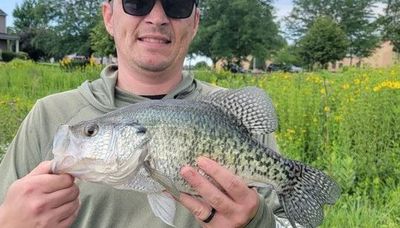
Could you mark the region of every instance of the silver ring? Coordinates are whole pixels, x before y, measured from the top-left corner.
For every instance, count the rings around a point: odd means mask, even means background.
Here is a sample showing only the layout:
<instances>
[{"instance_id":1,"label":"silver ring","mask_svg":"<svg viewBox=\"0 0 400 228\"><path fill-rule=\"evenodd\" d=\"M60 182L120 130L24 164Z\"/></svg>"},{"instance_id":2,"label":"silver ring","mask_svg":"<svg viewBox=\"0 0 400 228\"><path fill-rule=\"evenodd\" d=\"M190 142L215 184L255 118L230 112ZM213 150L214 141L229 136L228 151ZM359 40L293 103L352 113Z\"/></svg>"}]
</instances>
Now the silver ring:
<instances>
[{"instance_id":1,"label":"silver ring","mask_svg":"<svg viewBox=\"0 0 400 228\"><path fill-rule=\"evenodd\" d=\"M213 218L216 212L215 208L212 208L212 209L209 215L206 219L202 220L204 223L209 223Z\"/></svg>"}]
</instances>

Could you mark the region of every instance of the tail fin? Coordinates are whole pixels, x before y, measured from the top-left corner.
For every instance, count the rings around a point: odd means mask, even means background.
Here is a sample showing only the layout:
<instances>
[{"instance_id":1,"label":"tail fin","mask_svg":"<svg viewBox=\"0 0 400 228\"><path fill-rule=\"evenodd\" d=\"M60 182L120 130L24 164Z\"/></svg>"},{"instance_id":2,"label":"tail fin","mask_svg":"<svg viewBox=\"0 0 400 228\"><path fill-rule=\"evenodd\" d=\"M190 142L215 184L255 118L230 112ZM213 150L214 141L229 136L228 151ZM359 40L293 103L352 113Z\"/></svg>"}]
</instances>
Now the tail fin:
<instances>
[{"instance_id":1,"label":"tail fin","mask_svg":"<svg viewBox=\"0 0 400 228\"><path fill-rule=\"evenodd\" d=\"M308 167L298 162L288 160L286 165L288 165L288 182L283 185L282 189L279 193L279 200L285 211L287 216L293 227L296 227L295 222L305 227L316 227L321 224L324 216L323 211L324 204L334 204L340 195L340 187L328 176L322 172L316 169Z\"/></svg>"}]
</instances>

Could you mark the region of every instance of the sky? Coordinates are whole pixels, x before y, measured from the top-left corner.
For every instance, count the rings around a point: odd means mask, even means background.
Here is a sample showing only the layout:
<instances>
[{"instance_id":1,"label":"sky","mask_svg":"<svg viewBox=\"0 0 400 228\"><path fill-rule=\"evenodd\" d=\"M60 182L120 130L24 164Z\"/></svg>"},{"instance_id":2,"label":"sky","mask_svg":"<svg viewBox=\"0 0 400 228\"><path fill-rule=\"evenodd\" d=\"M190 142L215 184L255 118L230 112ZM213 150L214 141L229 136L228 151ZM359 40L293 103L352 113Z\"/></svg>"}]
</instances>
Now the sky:
<instances>
[{"instance_id":1,"label":"sky","mask_svg":"<svg viewBox=\"0 0 400 228\"><path fill-rule=\"evenodd\" d=\"M0 9L4 11L8 16L7 17L7 26L12 26L13 22L12 13L17 4L21 5L24 0L0 0ZM288 15L292 7L292 0L274 0L274 5L276 9L276 14L278 18Z\"/></svg>"},{"instance_id":2,"label":"sky","mask_svg":"<svg viewBox=\"0 0 400 228\"><path fill-rule=\"evenodd\" d=\"M0 9L4 11L7 15L6 22L6 26L12 26L13 24L13 22L12 13L15 8L17 4L20 5L21 5L24 0L0 0Z\"/></svg>"}]
</instances>

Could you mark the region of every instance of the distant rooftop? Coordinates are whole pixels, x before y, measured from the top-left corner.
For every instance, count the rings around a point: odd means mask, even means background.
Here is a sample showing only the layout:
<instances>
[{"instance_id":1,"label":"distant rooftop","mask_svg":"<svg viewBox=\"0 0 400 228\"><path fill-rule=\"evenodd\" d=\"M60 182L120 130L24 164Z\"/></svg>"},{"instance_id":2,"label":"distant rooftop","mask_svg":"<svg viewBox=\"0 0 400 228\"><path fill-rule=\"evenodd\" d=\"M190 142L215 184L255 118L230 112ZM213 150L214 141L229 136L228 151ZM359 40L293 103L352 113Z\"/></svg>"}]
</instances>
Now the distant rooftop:
<instances>
[{"instance_id":1,"label":"distant rooftop","mask_svg":"<svg viewBox=\"0 0 400 228\"><path fill-rule=\"evenodd\" d=\"M0 9L0 16L7 16L7 14L3 11Z\"/></svg>"}]
</instances>

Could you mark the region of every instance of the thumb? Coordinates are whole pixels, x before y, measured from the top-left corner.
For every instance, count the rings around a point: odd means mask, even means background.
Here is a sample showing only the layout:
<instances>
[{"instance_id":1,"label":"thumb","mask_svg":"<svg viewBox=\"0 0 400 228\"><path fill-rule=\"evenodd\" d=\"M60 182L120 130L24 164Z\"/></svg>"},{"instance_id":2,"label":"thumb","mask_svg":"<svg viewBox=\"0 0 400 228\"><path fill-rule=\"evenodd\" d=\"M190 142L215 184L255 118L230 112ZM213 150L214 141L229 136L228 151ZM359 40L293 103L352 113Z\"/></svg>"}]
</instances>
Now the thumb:
<instances>
[{"instance_id":1,"label":"thumb","mask_svg":"<svg viewBox=\"0 0 400 228\"><path fill-rule=\"evenodd\" d=\"M51 161L43 161L34 169L26 176L33 176L43 174L50 174L51 172Z\"/></svg>"}]
</instances>

